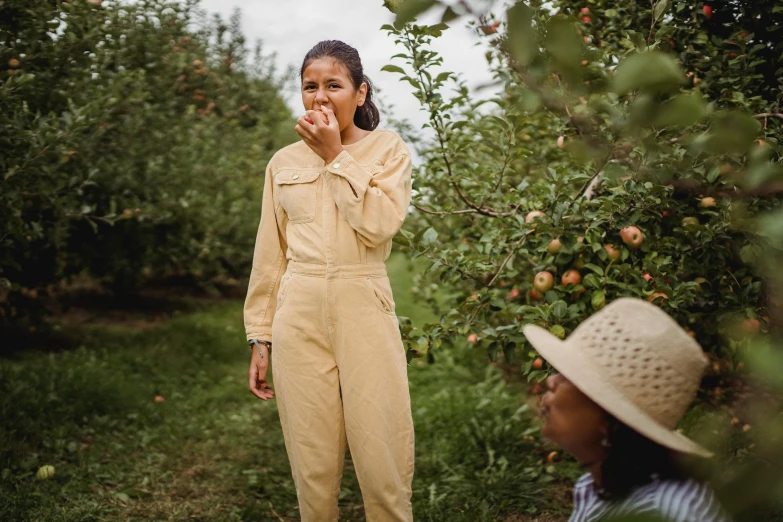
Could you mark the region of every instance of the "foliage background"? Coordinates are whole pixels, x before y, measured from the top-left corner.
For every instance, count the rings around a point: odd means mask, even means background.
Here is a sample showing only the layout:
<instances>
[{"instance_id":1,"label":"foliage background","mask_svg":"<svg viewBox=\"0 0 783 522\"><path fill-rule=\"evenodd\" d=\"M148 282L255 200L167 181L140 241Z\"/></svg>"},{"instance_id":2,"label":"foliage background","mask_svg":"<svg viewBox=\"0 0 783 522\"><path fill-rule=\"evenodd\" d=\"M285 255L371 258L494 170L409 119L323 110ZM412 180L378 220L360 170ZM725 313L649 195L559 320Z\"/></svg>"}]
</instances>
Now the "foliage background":
<instances>
[{"instance_id":1,"label":"foliage background","mask_svg":"<svg viewBox=\"0 0 783 522\"><path fill-rule=\"evenodd\" d=\"M734 0L723 2L566 0L517 2L488 11L489 2L387 1L398 13L396 25L384 27L402 51L386 69L398 73L429 114L432 140L395 121L422 158L414 177L414 207L396 248L416 261L413 299L430 307L429 314L413 307L401 321L411 361L416 424L428 434L417 447L416 511L431 520L523 520L546 511L560 512L577 469L573 460L552 457L527 409L549 369L532 367L537 356L520 332L523 325L536 322L563 338L583 319L621 294L649 298L690 330L712 358L700 394L681 428L720 453L714 485L739 520L781 520L783 325L783 231L780 98L783 2ZM88 281L124 300L144 287L168 285L209 290L242 289L260 208L260 176L271 153L295 139L275 69L259 44L251 52L239 29L239 14L227 22L204 18L194 1L4 0L0 4L0 135L0 326L61 328L79 349L73 352L24 354L0 364L3 418L15 420L0 430L1 514L70 518L289 517L294 505L279 440L258 439L251 422L269 422L233 395L247 361L229 354L237 308L231 304L173 320L168 324L76 328L42 319L65 290ZM486 58L504 95L480 102L427 46L448 27L415 25L414 17L427 8L441 9L444 21L465 20L493 45ZM557 283L540 297L531 295L534 273L550 272ZM624 244L618 232L631 224L641 229L645 240L638 250ZM340 502L361 520L357 491L351 477ZM55 481L35 481L36 467L56 463ZM217 488L202 504L192 485L200 480ZM579 285L560 284L563 272L578 270ZM620 246L620 260L610 260L605 245ZM194 331L205 341L195 350L189 345ZM222 432L214 419L237 424ZM252 438L252 450L231 452ZM525 220L531 210L545 213L535 221Z\"/></svg>"},{"instance_id":2,"label":"foliage background","mask_svg":"<svg viewBox=\"0 0 783 522\"><path fill-rule=\"evenodd\" d=\"M387 3L397 14L397 23L384 28L404 49L385 70L398 73L429 114L435 138L418 142L423 160L414 180L416 212L397 243L407 252L431 261L414 290L441 318L420 328L406 326L411 357L425 356L432 362L457 341L473 343L510 374L535 382L549 373L521 332L526 323L540 324L563 339L584 319L618 296L640 296L662 307L700 342L712 360L698 398L681 427L708 445L720 449L718 481L726 502L737 515L752 520L780 517L781 476L773 471L781 456L781 334L783 210L780 205L783 182L781 163L781 23L783 3L750 1L714 2L609 2L605 1L510 2L507 9L488 10L482 4L427 1ZM464 16L494 48L486 56L504 95L489 101L475 101L461 79L442 67L442 59L428 45L449 27L415 25L412 18L429 8L439 9L444 23ZM552 288L534 294L534 274L548 271L556 281ZM645 236L640 248L625 243L619 232L633 225ZM569 269L579 272L577 284L566 284L560 279ZM755 474L763 477L744 489L737 485ZM619 259L609 258L608 246L620 247ZM447 287L450 299L436 299L436 292Z\"/></svg>"},{"instance_id":3,"label":"foliage background","mask_svg":"<svg viewBox=\"0 0 783 522\"><path fill-rule=\"evenodd\" d=\"M260 193L264 164L276 150L294 140L291 115L280 94L280 84L271 60L258 43L252 52L239 31L239 12L228 22L200 14L194 1L146 0L131 3L108 1L9 0L0 4L0 62L6 64L0 100L0 321L18 324L22 318L41 311L48 298L78 275L88 278L123 296L147 282L168 280L203 288L217 285L230 286L248 270L257 221L247 216L260 215L260 199L246 196Z\"/></svg>"}]
</instances>

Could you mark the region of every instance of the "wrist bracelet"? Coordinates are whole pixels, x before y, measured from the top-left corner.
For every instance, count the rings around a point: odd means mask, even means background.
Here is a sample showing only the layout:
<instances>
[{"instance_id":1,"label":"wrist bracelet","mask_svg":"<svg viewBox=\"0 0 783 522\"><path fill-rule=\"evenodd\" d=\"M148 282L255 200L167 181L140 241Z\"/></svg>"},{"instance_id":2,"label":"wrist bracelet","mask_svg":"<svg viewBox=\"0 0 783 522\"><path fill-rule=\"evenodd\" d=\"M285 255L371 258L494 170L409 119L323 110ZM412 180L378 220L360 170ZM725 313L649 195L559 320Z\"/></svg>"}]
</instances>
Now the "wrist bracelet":
<instances>
[{"instance_id":1,"label":"wrist bracelet","mask_svg":"<svg viewBox=\"0 0 783 522\"><path fill-rule=\"evenodd\" d=\"M264 356L264 355L260 348L260 344L264 344L267 348L268 352L271 353L272 345L272 343L268 341L260 341L256 339L250 339L249 342L251 348L255 345L261 358L265 357Z\"/></svg>"}]
</instances>

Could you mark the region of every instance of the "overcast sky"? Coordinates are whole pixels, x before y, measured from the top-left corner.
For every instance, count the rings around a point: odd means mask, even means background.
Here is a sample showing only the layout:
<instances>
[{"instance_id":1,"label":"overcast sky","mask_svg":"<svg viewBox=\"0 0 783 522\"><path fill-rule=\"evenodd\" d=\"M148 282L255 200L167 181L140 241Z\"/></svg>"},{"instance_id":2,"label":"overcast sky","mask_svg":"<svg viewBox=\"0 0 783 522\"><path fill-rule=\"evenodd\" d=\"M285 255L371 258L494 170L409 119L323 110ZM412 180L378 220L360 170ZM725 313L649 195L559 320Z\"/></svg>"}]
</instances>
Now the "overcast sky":
<instances>
[{"instance_id":1,"label":"overcast sky","mask_svg":"<svg viewBox=\"0 0 783 522\"><path fill-rule=\"evenodd\" d=\"M411 84L398 81L399 75L381 71L382 66L391 63L403 65L402 60L391 61L391 56L404 51L379 27L393 21L394 17L383 5L383 0L202 0L201 6L209 12L217 12L228 18L235 8L240 8L243 15L243 30L250 44L260 37L267 53L276 52L280 72L291 63L298 68L308 50L319 41L329 39L341 40L353 46L359 51L366 74L381 88L384 105L393 105L395 119L408 119L418 127L427 122L427 114L420 110L419 102L413 97ZM445 69L460 73L472 89L492 81L484 56L487 47L465 26L463 21L458 20L439 38L434 41L432 48L443 56ZM286 93L287 101L296 115L303 110L298 86ZM437 23L440 14L434 10L419 18L422 23ZM490 95L491 91L485 91L476 94L481 97Z\"/></svg>"}]
</instances>

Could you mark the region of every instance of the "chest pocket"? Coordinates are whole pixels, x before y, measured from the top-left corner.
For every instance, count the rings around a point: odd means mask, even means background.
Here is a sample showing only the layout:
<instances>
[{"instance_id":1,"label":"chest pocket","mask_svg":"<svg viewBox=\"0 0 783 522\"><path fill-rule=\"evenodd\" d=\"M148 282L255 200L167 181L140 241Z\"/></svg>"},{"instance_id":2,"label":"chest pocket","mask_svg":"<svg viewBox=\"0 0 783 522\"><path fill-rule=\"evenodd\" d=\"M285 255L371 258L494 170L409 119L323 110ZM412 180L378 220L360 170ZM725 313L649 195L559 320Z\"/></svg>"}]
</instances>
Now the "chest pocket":
<instances>
[{"instance_id":1,"label":"chest pocket","mask_svg":"<svg viewBox=\"0 0 783 522\"><path fill-rule=\"evenodd\" d=\"M274 177L274 182L279 195L280 202L288 217L291 224L306 223L314 220L316 211L317 181L321 173L321 169L298 169L296 170L284 170L277 173Z\"/></svg>"}]
</instances>

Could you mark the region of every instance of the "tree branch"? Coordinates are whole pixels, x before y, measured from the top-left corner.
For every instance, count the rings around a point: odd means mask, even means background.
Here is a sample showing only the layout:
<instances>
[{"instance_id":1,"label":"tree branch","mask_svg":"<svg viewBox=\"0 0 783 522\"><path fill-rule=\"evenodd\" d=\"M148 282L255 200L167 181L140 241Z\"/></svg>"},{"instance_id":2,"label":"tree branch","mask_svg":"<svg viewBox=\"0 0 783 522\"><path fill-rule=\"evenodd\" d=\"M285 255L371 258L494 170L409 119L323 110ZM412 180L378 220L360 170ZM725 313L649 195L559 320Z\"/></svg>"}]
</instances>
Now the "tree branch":
<instances>
[{"instance_id":1,"label":"tree branch","mask_svg":"<svg viewBox=\"0 0 783 522\"><path fill-rule=\"evenodd\" d=\"M479 214L491 217L506 217L514 214L512 213L502 213L492 208L476 204L471 201L463 194L454 177L453 169L446 150L445 143L442 132L442 120L439 116L432 102L428 100L428 94L431 88L431 83L425 83L425 79L420 67L418 68L414 66L415 71L421 85L420 92L426 84L427 87L422 94L422 102L427 104L433 121L432 127L435 131L439 143L441 156L444 162L451 184L459 198L470 208ZM409 33L405 37L412 52L415 64L416 52L415 43L411 41Z\"/></svg>"},{"instance_id":2,"label":"tree branch","mask_svg":"<svg viewBox=\"0 0 783 522\"><path fill-rule=\"evenodd\" d=\"M412 204L415 208L425 213L433 215L451 215L458 214L477 213L477 210L473 209L464 209L453 211L434 211L420 206L415 204Z\"/></svg>"},{"instance_id":3,"label":"tree branch","mask_svg":"<svg viewBox=\"0 0 783 522\"><path fill-rule=\"evenodd\" d=\"M487 283L487 288L490 288L495 282L506 265L517 249L521 247L524 243L528 236L534 232L531 230L522 235L522 236L513 246L511 250L502 263L491 280Z\"/></svg>"},{"instance_id":4,"label":"tree branch","mask_svg":"<svg viewBox=\"0 0 783 522\"><path fill-rule=\"evenodd\" d=\"M783 119L783 113L761 113L759 114L753 115L753 118L761 119L764 118L771 118L769 117Z\"/></svg>"}]
</instances>

